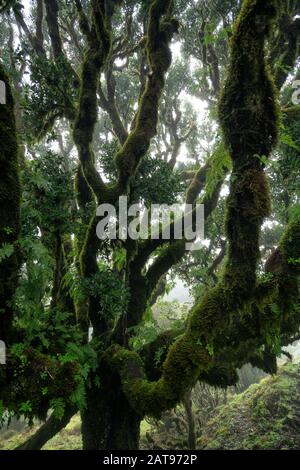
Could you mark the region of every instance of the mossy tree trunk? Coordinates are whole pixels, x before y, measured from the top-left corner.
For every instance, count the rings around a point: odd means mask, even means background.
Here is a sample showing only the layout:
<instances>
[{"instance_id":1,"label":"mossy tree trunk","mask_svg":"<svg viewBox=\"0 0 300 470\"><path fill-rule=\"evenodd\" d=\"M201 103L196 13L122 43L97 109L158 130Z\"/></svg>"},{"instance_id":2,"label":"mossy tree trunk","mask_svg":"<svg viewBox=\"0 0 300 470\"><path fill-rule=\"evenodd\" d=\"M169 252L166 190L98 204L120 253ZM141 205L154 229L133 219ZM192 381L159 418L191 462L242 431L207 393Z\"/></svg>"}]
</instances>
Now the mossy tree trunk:
<instances>
[{"instance_id":1,"label":"mossy tree trunk","mask_svg":"<svg viewBox=\"0 0 300 470\"><path fill-rule=\"evenodd\" d=\"M130 193L130 182L136 171L141 160L145 155L155 134L158 120L158 109L165 82L165 75L171 65L171 52L169 46L174 33L178 30L178 22L171 17L171 1L154 0L151 4L146 47L149 65L152 72L148 77L144 92L141 98L133 129L117 154L115 160L119 175L117 183L109 188L102 180L100 174L96 171L92 147L94 130L97 119L97 93L100 75L109 57L111 50L111 17L115 6L118 2L92 2L93 12L92 35L82 68L80 100L77 117L74 124L74 140L77 147L81 169L80 175L92 190L91 197L99 203L117 203L119 196ZM100 389L96 386L91 378L86 391L87 397L86 409L82 413L82 432L84 449L137 449L139 444L139 430L142 417L130 405L122 389L119 376L108 367L107 372L99 371ZM94 336L101 339L107 346L117 343L127 346L126 330L132 324L127 321L133 317L133 325L138 324L146 306L147 280L139 276L133 287L131 303L135 307L124 314L114 331L110 331L110 326L99 312L102 299L95 296L88 299L88 318L94 329ZM89 280L98 273L97 255L102 245L96 237L96 225L98 221L94 214L91 218L89 227L78 258L80 274L84 279ZM134 272L136 264L128 260L129 269ZM134 294L139 280L142 289ZM79 177L76 185L83 190Z\"/></svg>"},{"instance_id":2,"label":"mossy tree trunk","mask_svg":"<svg viewBox=\"0 0 300 470\"><path fill-rule=\"evenodd\" d=\"M81 415L82 421L82 437L84 450L135 450L139 448L140 428L141 416L136 413L131 407L122 391L118 377L108 372L105 377L101 374L103 378L100 389L94 385L87 390L86 409Z\"/></svg>"},{"instance_id":3,"label":"mossy tree trunk","mask_svg":"<svg viewBox=\"0 0 300 470\"><path fill-rule=\"evenodd\" d=\"M276 92L265 61L265 43L275 15L276 0L245 0L243 9L234 31L229 74L221 100L220 117L234 169L228 201L226 227L229 246L224 276L216 287L208 292L192 310L185 334L164 335L162 343L148 346L149 354L147 358L130 350L128 331L140 323L150 297L161 278L185 253L185 241L172 241L167 247L162 240L150 240L140 245L126 246L128 276L127 286L132 294L129 307L114 328L101 311L101 297L87 295L82 303L76 305L77 319L84 330L92 323L97 347L101 343L98 370L89 376L86 385L86 407L82 412L82 432L84 450L138 449L140 422L144 415L160 416L161 412L176 405L197 380L211 380L214 385L229 385L236 380L236 368L251 360L266 343L266 336L271 328L268 306L278 300L278 286L287 287L286 279L290 276L289 300L297 296L297 289L293 287L300 268L285 267L283 279L274 278L267 284L257 282L256 271L259 254L259 238L262 222L269 213L269 194L263 166L257 156L269 156L276 143L278 127ZM96 170L94 150L94 133L98 112L97 100L100 74L104 69L112 49L111 18L115 6L123 2L115 0L92 0L91 5L91 23L85 16L80 3L76 1L82 32L87 38L87 48L82 66L80 99L76 118L70 110L64 115L71 122L79 158L79 168L77 176L78 205L86 210L86 203L116 203L119 196L130 193L131 182L156 133L159 102L164 88L165 76L171 62L170 40L178 29L178 23L171 16L173 2L168 0L152 0L149 15L148 33L145 46L150 72L139 102L138 111L129 135L120 137L121 148L115 156L118 179L116 183L106 184ZM98 255L102 247L96 236L96 218L93 212L85 236L77 242L76 265L81 277L89 283L99 271ZM59 35L57 1L50 1L47 10L47 19L55 60L59 63L63 54ZM194 203L203 188L206 173L201 168L195 177L187 194L187 202ZM280 245L285 263L292 256L287 241L299 239L299 223L290 227ZM220 180L211 196L204 195L207 216L216 206L222 182ZM290 304L282 302L282 314L276 326L281 328L291 311ZM164 366L156 364L155 355L160 345L165 345ZM146 265L158 247L162 250L146 272ZM223 343L225 337L232 337L232 342ZM191 425L191 448L194 437Z\"/></svg>"},{"instance_id":4,"label":"mossy tree trunk","mask_svg":"<svg viewBox=\"0 0 300 470\"><path fill-rule=\"evenodd\" d=\"M17 287L20 263L20 251L17 243L20 232L20 200L21 196L20 179L20 173L18 157L18 147L14 109L14 103L10 83L8 78L1 64L0 65L0 79L5 88L5 103L0 103L0 132L1 138L0 161L0 249L2 252L0 258L0 339L7 342L7 347L10 340L13 317L13 298Z\"/></svg>"}]
</instances>

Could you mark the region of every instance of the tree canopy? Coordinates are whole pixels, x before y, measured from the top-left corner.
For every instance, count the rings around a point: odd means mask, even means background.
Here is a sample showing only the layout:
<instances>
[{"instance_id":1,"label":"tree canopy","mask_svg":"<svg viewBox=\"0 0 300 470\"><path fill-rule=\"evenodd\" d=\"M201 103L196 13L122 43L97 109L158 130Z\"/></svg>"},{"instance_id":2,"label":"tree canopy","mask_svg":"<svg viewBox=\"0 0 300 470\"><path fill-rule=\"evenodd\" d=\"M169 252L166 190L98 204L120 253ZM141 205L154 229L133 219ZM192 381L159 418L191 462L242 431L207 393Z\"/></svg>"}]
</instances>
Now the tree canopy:
<instances>
[{"instance_id":1,"label":"tree canopy","mask_svg":"<svg viewBox=\"0 0 300 470\"><path fill-rule=\"evenodd\" d=\"M283 348L299 338L300 315L299 308L300 213L299 208L299 103L295 97L295 84L299 80L300 8L298 0L230 0L226 1L120 0L36 0L28 2L1 2L1 34L0 81L5 84L6 102L0 105L0 339L6 343L7 363L0 366L0 420L13 416L46 421L20 449L39 449L79 411L82 419L83 449L138 449L140 421L146 416L157 417L183 400L198 381L225 388L238 382L237 370L248 363L270 373L276 372L276 360ZM98 206L106 203L118 208L120 196L126 196L131 204L155 205L190 204L194 225L198 202L205 206L205 240L198 251L187 252L185 237L176 239L177 217L169 221L169 239L161 236L166 227L155 221L158 237L150 237L152 226L147 226L148 237L137 240L121 237L121 219L117 216L118 238L111 240L97 237ZM191 289L194 306L169 328L147 333L147 325L153 321L153 306L179 276Z\"/></svg>"}]
</instances>

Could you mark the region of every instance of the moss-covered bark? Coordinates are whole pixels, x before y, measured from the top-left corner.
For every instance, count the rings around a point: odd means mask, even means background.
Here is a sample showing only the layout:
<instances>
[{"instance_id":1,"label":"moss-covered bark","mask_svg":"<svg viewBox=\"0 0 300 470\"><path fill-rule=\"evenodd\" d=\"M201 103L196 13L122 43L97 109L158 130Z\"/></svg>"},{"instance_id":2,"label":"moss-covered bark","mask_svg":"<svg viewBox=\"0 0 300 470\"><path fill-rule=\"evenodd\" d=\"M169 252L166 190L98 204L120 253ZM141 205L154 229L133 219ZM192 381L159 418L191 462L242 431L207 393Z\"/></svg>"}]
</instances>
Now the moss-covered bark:
<instances>
[{"instance_id":1,"label":"moss-covered bark","mask_svg":"<svg viewBox=\"0 0 300 470\"><path fill-rule=\"evenodd\" d=\"M76 381L76 376L79 372L79 365L73 362L70 362L62 364L58 359L45 355L38 351L32 348L25 348L19 355L10 353L6 365L1 367L0 372L0 399L6 409L12 412L17 416L23 414L29 418L37 417L41 419L46 419L48 410L51 408L51 399L63 399L66 405L74 406L72 399L72 395L76 390L78 385ZM29 403L28 407L22 410L22 404ZM44 393L40 392L44 389Z\"/></svg>"},{"instance_id":2,"label":"moss-covered bark","mask_svg":"<svg viewBox=\"0 0 300 470\"><path fill-rule=\"evenodd\" d=\"M51 295L51 308L57 308L63 312L75 313L75 309L74 302L69 291L64 282L64 277L70 267L72 260L69 256L69 253L72 249L72 241L70 236L61 234L59 229L54 234L54 253L55 265L52 290Z\"/></svg>"},{"instance_id":3,"label":"moss-covered bark","mask_svg":"<svg viewBox=\"0 0 300 470\"><path fill-rule=\"evenodd\" d=\"M106 198L107 189L95 167L94 154L92 148L94 130L97 119L98 109L97 93L100 74L110 53L111 45L110 23L116 1L107 2L100 0L92 0L92 27L87 31L85 27L88 38L88 48L85 55L81 73L81 90L78 111L74 126L74 140L77 147L80 163L80 167L77 173L76 182L78 191L79 203L82 208L88 202L95 200L101 201ZM98 270L97 259L97 254L99 246L99 241L96 236L96 228L97 220L94 213L89 223L84 240L80 240L77 247L80 251L78 255L79 267L82 277L86 279L96 274ZM107 330L106 322L99 313L99 299L91 297L88 301L88 315L97 333L101 334ZM86 309L84 304L77 307L77 312L82 321L86 321L81 317L85 316Z\"/></svg>"},{"instance_id":4,"label":"moss-covered bark","mask_svg":"<svg viewBox=\"0 0 300 470\"><path fill-rule=\"evenodd\" d=\"M120 195L129 191L130 182L142 157L146 154L152 138L156 133L159 100L163 91L165 74L171 63L171 52L169 46L172 37L179 24L170 17L171 1L153 0L149 18L148 38L146 46L151 73L144 93L140 100L135 125L116 157L116 164L119 170L119 181L115 186L111 187L103 182L95 167L94 155L92 147L94 130L97 118L98 108L97 93L100 74L109 58L111 50L111 19L115 5L120 2L112 1L107 2L93 0L92 5L92 24L89 28L78 3L81 20L81 24L88 41L88 47L81 72L81 91L78 112L74 125L74 138L78 151L80 162L80 169L77 176L77 186L79 190L79 198L81 205L88 188L93 192L88 195L97 201L115 203ZM111 387L116 388L115 392L111 393L111 388L104 394L99 395L98 388L92 387L87 394L87 410L82 414L84 448L138 448L139 425L141 416L131 408L117 378L117 382L112 384L116 378L111 370L104 378L101 372L101 382L110 382ZM92 216L84 240L80 240L78 247L80 251L79 261L81 276L87 280L98 272L97 255L100 243L96 236L96 217ZM109 336L110 328L101 312L101 298L89 296L88 303L88 319L94 327L94 336L103 338ZM142 307L139 311L144 309L148 291L143 282L139 293ZM133 289L138 287L133 274L131 281ZM137 303L133 301L132 308L137 309ZM121 331L120 340L123 345L123 331ZM110 393L113 397L110 401ZM133 309L130 313L135 314Z\"/></svg>"},{"instance_id":5,"label":"moss-covered bark","mask_svg":"<svg viewBox=\"0 0 300 470\"><path fill-rule=\"evenodd\" d=\"M116 162L119 172L119 180L117 186L117 194L127 193L130 180L134 174L142 158L146 153L149 147L151 140L156 134L156 130L158 119L158 105L164 88L165 80L165 75L171 64L172 55L169 45L174 34L178 31L179 25L178 21L171 17L172 0L156 0L152 2L149 14L149 18L146 48L150 70L144 93L141 98L137 115L135 121L134 127L124 144L122 148L116 156Z\"/></svg>"},{"instance_id":6,"label":"moss-covered bark","mask_svg":"<svg viewBox=\"0 0 300 470\"><path fill-rule=\"evenodd\" d=\"M102 181L100 176L95 167L94 157L92 147L94 130L97 119L97 92L100 73L110 52L111 44L111 37L107 26L110 21L111 16L107 16L106 6L106 2L93 0L92 3L92 27L89 34L88 49L86 52L81 74L81 88L79 105L77 117L74 124L74 141L77 147L81 166L84 177L99 200L102 200L105 192L105 186Z\"/></svg>"},{"instance_id":7,"label":"moss-covered bark","mask_svg":"<svg viewBox=\"0 0 300 470\"><path fill-rule=\"evenodd\" d=\"M101 379L101 389L93 387L87 390L87 395L88 407L82 412L82 424L83 446L83 450L115 450L119 449L136 450L139 446L139 440L141 416L137 413L129 406L128 401L120 385L119 377L110 370L103 368L100 373Z\"/></svg>"},{"instance_id":8,"label":"moss-covered bark","mask_svg":"<svg viewBox=\"0 0 300 470\"><path fill-rule=\"evenodd\" d=\"M63 47L60 35L58 23L58 15L59 9L58 4L56 0L48 0L45 2L46 14L46 19L50 36L53 53L55 60L60 60L63 53Z\"/></svg>"},{"instance_id":9,"label":"moss-covered bark","mask_svg":"<svg viewBox=\"0 0 300 470\"><path fill-rule=\"evenodd\" d=\"M300 45L300 19L295 17L297 10L297 6L289 5L293 11L288 11L287 7L284 3L280 3L281 11L278 20L278 33L273 44L271 49L270 60L273 70L274 70L275 82L278 88L281 88L286 81L288 76L296 62L299 55Z\"/></svg>"},{"instance_id":10,"label":"moss-covered bark","mask_svg":"<svg viewBox=\"0 0 300 470\"><path fill-rule=\"evenodd\" d=\"M117 343L123 344L126 336L126 329L134 327L140 323L147 307L148 303L162 278L174 266L182 259L186 252L186 241L184 237L180 240L174 240L175 224L180 221L176 220L170 224L170 240L164 240L162 236L157 239L149 239L139 244L128 256L128 283L130 291L134 293L131 297L126 318L121 318L116 326L113 337ZM210 162L195 174L186 195L186 203L194 205L199 195L204 188L210 172ZM200 202L205 205L205 221L212 213L217 205L222 185L227 170L224 166L222 176L216 179L212 192L205 194ZM158 247L163 247L158 254L147 271L146 266L149 259Z\"/></svg>"},{"instance_id":11,"label":"moss-covered bark","mask_svg":"<svg viewBox=\"0 0 300 470\"><path fill-rule=\"evenodd\" d=\"M21 195L19 162L18 159L18 146L14 110L14 103L10 84L7 76L4 71L3 67L0 63L0 80L5 83L6 99L6 104L0 104L0 132L1 138L0 161L0 254L0 284L0 338L5 341L9 341L13 316L13 298L17 287L20 262L20 254L18 244L17 244L20 232L20 201Z\"/></svg>"},{"instance_id":12,"label":"moss-covered bark","mask_svg":"<svg viewBox=\"0 0 300 470\"><path fill-rule=\"evenodd\" d=\"M92 147L94 129L97 118L97 92L100 73L109 57L111 50L111 40L110 23L116 2L107 2L96 1L92 2L93 10L93 21L91 29L87 33L89 47L86 54L81 75L81 93L78 114L74 127L74 138L79 154L82 174L99 202L116 202L119 195L129 190L130 180L134 175L141 158L146 154L152 138L156 133L156 129L158 117L158 107L165 81L165 75L171 63L171 53L169 45L172 37L178 27L178 23L170 17L172 1L154 0L152 4L149 15L148 33L146 47L149 65L151 70L145 91L140 100L135 126L120 151L116 156L116 163L119 170L119 180L116 186L111 188L103 183L100 176L95 167L94 157ZM97 240L95 228L98 221L96 217L92 217L80 255L81 272L84 278L92 277L97 271L97 252L99 248L99 240ZM97 305L97 299L90 299L89 315L94 327L102 334L108 327L99 317ZM140 298L145 300L149 292L145 287L145 281L141 280ZM137 280L133 272L132 279L134 287L138 286ZM144 310L145 303L140 310ZM132 310L131 315L135 316Z\"/></svg>"},{"instance_id":13,"label":"moss-covered bark","mask_svg":"<svg viewBox=\"0 0 300 470\"><path fill-rule=\"evenodd\" d=\"M143 371L143 364L139 356L130 351L116 348L109 360L120 375L124 391L133 408L143 414L159 415L161 411L175 405L195 382L211 365L216 338L232 320L233 315L239 315L243 306L253 298L256 286L256 267L259 254L259 242L260 228L265 217L269 214L270 208L269 194L262 165L258 157L263 155L268 156L276 144L278 131L278 112L275 88L265 61L265 42L276 14L275 1L246 0L234 30L231 48L231 56L228 76L220 102L220 119L233 164L233 173L229 197L227 203L226 231L229 245L228 256L223 277L217 286L207 293L201 302L192 310L186 332L173 344L164 363L161 378L156 382L148 382Z\"/></svg>"}]
</instances>

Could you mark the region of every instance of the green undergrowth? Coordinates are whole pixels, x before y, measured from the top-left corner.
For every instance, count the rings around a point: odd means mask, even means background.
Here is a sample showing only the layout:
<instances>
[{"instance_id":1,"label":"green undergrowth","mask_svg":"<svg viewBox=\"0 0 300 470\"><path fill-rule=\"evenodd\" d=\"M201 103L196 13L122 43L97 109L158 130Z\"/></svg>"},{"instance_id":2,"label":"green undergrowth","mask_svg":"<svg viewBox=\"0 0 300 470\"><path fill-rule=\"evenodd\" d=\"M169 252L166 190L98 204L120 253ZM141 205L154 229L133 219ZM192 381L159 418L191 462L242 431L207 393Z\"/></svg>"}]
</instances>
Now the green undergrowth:
<instances>
[{"instance_id":1,"label":"green undergrowth","mask_svg":"<svg viewBox=\"0 0 300 470\"><path fill-rule=\"evenodd\" d=\"M219 407L203 430L202 435L198 441L198 448L208 450L227 449L231 450L244 449L270 449L279 450L300 448L300 364L288 363L280 368L277 375L267 377L258 384L254 384L241 394L232 396L227 404ZM82 449L80 416L76 414L67 426L44 446L43 450L73 450ZM38 429L38 424L30 428L26 427L21 431L2 429L0 436L0 450L11 450L23 443ZM141 436L145 436L151 426L144 420L141 424Z\"/></svg>"},{"instance_id":2,"label":"green undergrowth","mask_svg":"<svg viewBox=\"0 0 300 470\"><path fill-rule=\"evenodd\" d=\"M64 429L48 442L43 448L43 450L82 450L81 427L80 415L75 415L72 419L65 429ZM0 435L0 450L10 450L14 449L23 443L38 429L38 425L34 425L32 428L26 427L21 431L18 431L10 429L7 430L3 429ZM150 427L146 421L142 421L141 426L141 434L143 437Z\"/></svg>"},{"instance_id":3,"label":"green undergrowth","mask_svg":"<svg viewBox=\"0 0 300 470\"><path fill-rule=\"evenodd\" d=\"M252 450L259 449L279 450L300 448L300 364L288 363L280 369L277 375L265 378L259 383L251 386L243 393L232 398L229 403L220 407L216 415L210 420L205 428L201 437L198 442L199 448L209 450L213 449L228 450L248 449Z\"/></svg>"}]
</instances>

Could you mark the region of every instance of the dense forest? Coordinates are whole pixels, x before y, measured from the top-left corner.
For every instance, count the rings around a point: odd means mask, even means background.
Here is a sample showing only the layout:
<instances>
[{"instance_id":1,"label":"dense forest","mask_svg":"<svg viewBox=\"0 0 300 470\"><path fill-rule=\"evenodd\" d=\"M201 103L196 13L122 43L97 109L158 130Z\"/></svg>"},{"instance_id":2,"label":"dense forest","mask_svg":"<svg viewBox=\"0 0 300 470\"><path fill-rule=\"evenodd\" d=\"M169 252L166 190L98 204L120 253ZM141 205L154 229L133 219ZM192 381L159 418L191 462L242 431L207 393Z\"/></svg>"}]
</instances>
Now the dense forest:
<instances>
[{"instance_id":1,"label":"dense forest","mask_svg":"<svg viewBox=\"0 0 300 470\"><path fill-rule=\"evenodd\" d=\"M300 449L299 367L300 315L299 290L300 260L300 0L9 0L0 2L0 418L0 448L24 450L47 448L97 450L180 449ZM124 219L130 229L124 234Z\"/></svg>"}]
</instances>

